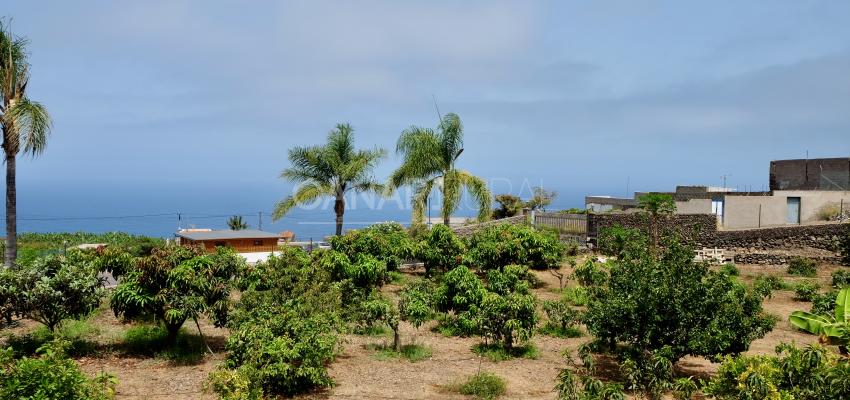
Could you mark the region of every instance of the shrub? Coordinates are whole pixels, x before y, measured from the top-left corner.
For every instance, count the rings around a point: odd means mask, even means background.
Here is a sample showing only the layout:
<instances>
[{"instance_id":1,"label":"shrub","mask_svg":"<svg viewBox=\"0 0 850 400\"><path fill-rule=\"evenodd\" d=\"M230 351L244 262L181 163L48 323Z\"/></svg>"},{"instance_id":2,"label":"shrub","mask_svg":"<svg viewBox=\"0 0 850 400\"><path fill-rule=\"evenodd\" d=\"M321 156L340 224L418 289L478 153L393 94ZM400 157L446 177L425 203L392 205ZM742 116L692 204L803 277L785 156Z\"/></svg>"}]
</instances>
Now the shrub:
<instances>
[{"instance_id":1,"label":"shrub","mask_svg":"<svg viewBox=\"0 0 850 400\"><path fill-rule=\"evenodd\" d=\"M585 287L581 286L577 286L575 287L569 287L565 288L562 292L562 300L568 304L575 306L586 306L589 301L589 295L588 291Z\"/></svg>"},{"instance_id":2,"label":"shrub","mask_svg":"<svg viewBox=\"0 0 850 400\"><path fill-rule=\"evenodd\" d=\"M132 268L113 292L110 304L116 316L129 320L144 320L153 317L167 329L169 341L173 342L186 319L196 321L201 314L209 316L217 326L224 326L227 320L230 303L231 278L241 272L244 267L244 260L231 250L226 248L218 248L214 254L204 254L201 249L178 246L167 246L153 250L150 256L137 259Z\"/></svg>"},{"instance_id":3,"label":"shrub","mask_svg":"<svg viewBox=\"0 0 850 400\"><path fill-rule=\"evenodd\" d=\"M62 343L49 343L38 350L39 356L35 358L24 357L19 359L14 359L10 349L0 351L0 399L82 400L97 400L114 398L117 381L110 375L102 374L93 379L89 378L80 370L75 361L65 357Z\"/></svg>"},{"instance_id":4,"label":"shrub","mask_svg":"<svg viewBox=\"0 0 850 400\"><path fill-rule=\"evenodd\" d=\"M540 332L558 337L576 337L581 336L581 331L575 326L579 319L580 313L572 308L564 301L544 301L542 305L544 311L547 316L547 323Z\"/></svg>"},{"instance_id":5,"label":"shrub","mask_svg":"<svg viewBox=\"0 0 850 400\"><path fill-rule=\"evenodd\" d=\"M103 296L102 279L98 277L96 269L88 262L70 259L62 255L37 258L32 263L20 266L16 269L6 269L0 272L0 295L12 303L3 307L7 316L11 309L16 313L43 324L51 331L55 331L60 322L66 319L78 319L86 316L98 307Z\"/></svg>"},{"instance_id":6,"label":"shrub","mask_svg":"<svg viewBox=\"0 0 850 400\"><path fill-rule=\"evenodd\" d=\"M817 263L810 259L799 257L794 257L790 262L787 269L787 273L790 275L794 275L806 277L812 277L816 276L817 270Z\"/></svg>"},{"instance_id":7,"label":"shrub","mask_svg":"<svg viewBox=\"0 0 850 400\"><path fill-rule=\"evenodd\" d=\"M579 266L574 269L573 276L581 285L590 287L591 286L596 286L604 284L608 277L608 273L597 263L590 259L588 259L585 263Z\"/></svg>"},{"instance_id":8,"label":"shrub","mask_svg":"<svg viewBox=\"0 0 850 400\"><path fill-rule=\"evenodd\" d=\"M764 298L767 297L767 298L771 297L773 291L776 290L787 289L788 285L779 277L771 275L757 275L753 281L753 291L760 296Z\"/></svg>"},{"instance_id":9,"label":"shrub","mask_svg":"<svg viewBox=\"0 0 850 400\"><path fill-rule=\"evenodd\" d=\"M299 310L278 308L274 307L263 312L267 316L253 319L251 323L235 327L227 341L226 347L229 352L225 367L233 371L222 375L229 380L241 380L247 377L251 387L246 393L263 393L269 395L291 395L307 391L316 387L329 387L333 382L325 367L335 356L338 350L338 321L333 314L323 313L314 313L310 315L302 315ZM243 377L232 377L233 372Z\"/></svg>"},{"instance_id":10,"label":"shrub","mask_svg":"<svg viewBox=\"0 0 850 400\"><path fill-rule=\"evenodd\" d=\"M498 376L491 373L484 372L471 376L464 382L456 387L455 390L463 395L472 396L477 399L486 400L492 400L504 394L506 390L506 384L504 380Z\"/></svg>"},{"instance_id":11,"label":"shrub","mask_svg":"<svg viewBox=\"0 0 850 400\"><path fill-rule=\"evenodd\" d=\"M456 236L448 226L439 224L432 227L424 237L424 241L421 248L420 256L424 262L427 276L435 272L446 272L456 267L460 264L465 248L462 240Z\"/></svg>"},{"instance_id":12,"label":"shrub","mask_svg":"<svg viewBox=\"0 0 850 400\"><path fill-rule=\"evenodd\" d=\"M805 280L798 283L795 287L795 300L802 301L812 301L815 296L819 292L820 286L816 281L810 280Z\"/></svg>"},{"instance_id":13,"label":"shrub","mask_svg":"<svg viewBox=\"0 0 850 400\"><path fill-rule=\"evenodd\" d=\"M720 273L725 274L731 276L739 276L740 272L736 265L733 263L726 263L722 265L720 269Z\"/></svg>"},{"instance_id":14,"label":"shrub","mask_svg":"<svg viewBox=\"0 0 850 400\"><path fill-rule=\"evenodd\" d=\"M625 396L622 385L617 383L603 382L595 378L589 373L585 373L579 376L568 368L564 368L559 371L556 382L555 390L557 391L559 400L625 400Z\"/></svg>"},{"instance_id":15,"label":"shrub","mask_svg":"<svg viewBox=\"0 0 850 400\"><path fill-rule=\"evenodd\" d=\"M781 343L776 350L776 356L726 356L716 375L708 381L703 390L708 395L721 400L746 399L792 399L805 400L850 398L850 361L831 353L824 347L816 344L801 348Z\"/></svg>"},{"instance_id":16,"label":"shrub","mask_svg":"<svg viewBox=\"0 0 850 400\"><path fill-rule=\"evenodd\" d=\"M397 350L393 350L392 348L381 346L376 346L378 351L374 357L380 360L403 358L411 362L419 362L431 358L433 351L431 347L415 344L406 344L408 345L403 345Z\"/></svg>"},{"instance_id":17,"label":"shrub","mask_svg":"<svg viewBox=\"0 0 850 400\"><path fill-rule=\"evenodd\" d=\"M638 230L625 228L621 226L614 226L606 228L600 230L598 239L599 251L606 255L618 257L626 250L627 246L649 246L646 242L646 237L641 234Z\"/></svg>"},{"instance_id":18,"label":"shrub","mask_svg":"<svg viewBox=\"0 0 850 400\"><path fill-rule=\"evenodd\" d=\"M850 270L837 270L832 273L832 286L839 289L843 287L850 286Z\"/></svg>"},{"instance_id":19,"label":"shrub","mask_svg":"<svg viewBox=\"0 0 850 400\"><path fill-rule=\"evenodd\" d=\"M419 251L416 243L412 240L403 226L397 223L382 223L373 225L364 229L348 231L343 235L335 236L330 239L332 249L341 252L353 260L360 254L369 255L384 263L389 271L396 271L407 260L414 259Z\"/></svg>"},{"instance_id":20,"label":"shrub","mask_svg":"<svg viewBox=\"0 0 850 400\"><path fill-rule=\"evenodd\" d=\"M464 260L471 266L484 270L499 269L507 265L518 264L537 269L545 269L558 266L563 259L565 252L565 248L555 233L536 230L532 227L527 225L507 224L500 224L478 231L468 239L467 250Z\"/></svg>"},{"instance_id":21,"label":"shrub","mask_svg":"<svg viewBox=\"0 0 850 400\"><path fill-rule=\"evenodd\" d=\"M661 253L656 255L650 248L626 243L624 251L618 259L610 263L609 277L605 285L590 288L591 297L584 319L588 329L600 343L606 343L611 347L621 342L628 348L652 351L668 348L670 361L675 362L684 355L709 356L744 352L753 340L761 337L772 329L775 319L762 311L761 296L747 291L746 287L729 277L709 270L705 264L693 261L693 250L667 238Z\"/></svg>"},{"instance_id":22,"label":"shrub","mask_svg":"<svg viewBox=\"0 0 850 400\"><path fill-rule=\"evenodd\" d=\"M516 346L509 348L500 343L488 343L490 344L480 343L476 344L471 348L472 352L480 356L484 357L493 362L497 362L504 361L516 358L533 359L539 358L539 352L533 343L529 342L521 346Z\"/></svg>"},{"instance_id":23,"label":"shrub","mask_svg":"<svg viewBox=\"0 0 850 400\"><path fill-rule=\"evenodd\" d=\"M833 315L836 307L836 301L837 291L828 291L830 292L816 294L811 298L812 306L810 310L812 314L828 316Z\"/></svg>"}]
</instances>

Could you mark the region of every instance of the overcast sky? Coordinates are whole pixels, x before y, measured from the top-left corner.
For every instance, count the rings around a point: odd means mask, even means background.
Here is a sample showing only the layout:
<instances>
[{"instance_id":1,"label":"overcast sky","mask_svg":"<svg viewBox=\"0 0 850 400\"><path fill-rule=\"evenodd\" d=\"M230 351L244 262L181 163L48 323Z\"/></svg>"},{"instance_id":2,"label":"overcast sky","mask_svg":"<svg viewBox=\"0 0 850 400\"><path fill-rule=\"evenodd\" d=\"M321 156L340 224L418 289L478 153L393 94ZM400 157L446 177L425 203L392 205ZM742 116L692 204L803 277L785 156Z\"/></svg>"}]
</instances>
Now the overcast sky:
<instances>
[{"instance_id":1,"label":"overcast sky","mask_svg":"<svg viewBox=\"0 0 850 400\"><path fill-rule=\"evenodd\" d=\"M54 119L53 135L44 157L19 163L21 185L80 184L226 183L234 186L281 185L276 176L287 164L286 151L294 145L319 144L337 121L354 124L359 145L393 150L400 131L410 125L436 126L435 95L440 111L460 114L466 133L462 167L484 177L518 183L523 179L579 194L624 194L627 178L633 190L668 190L677 184L720 184L720 174L732 174L728 185L758 189L767 184L768 162L775 159L850 156L850 2L842 1L513 1L332 2L190 1L3 1L2 14L12 18L13 31L30 39L32 74L29 97L46 104ZM399 160L390 156L376 173L385 178Z\"/></svg>"}]
</instances>

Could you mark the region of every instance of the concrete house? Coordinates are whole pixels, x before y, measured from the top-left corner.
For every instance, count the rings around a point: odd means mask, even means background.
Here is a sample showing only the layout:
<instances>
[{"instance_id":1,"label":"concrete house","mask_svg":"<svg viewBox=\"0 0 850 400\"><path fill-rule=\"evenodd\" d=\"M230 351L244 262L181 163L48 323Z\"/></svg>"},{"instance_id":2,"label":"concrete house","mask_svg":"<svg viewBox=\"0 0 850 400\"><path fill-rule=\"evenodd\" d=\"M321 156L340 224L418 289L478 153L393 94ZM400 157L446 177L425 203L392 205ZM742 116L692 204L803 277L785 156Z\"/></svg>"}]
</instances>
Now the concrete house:
<instances>
[{"instance_id":1,"label":"concrete house","mask_svg":"<svg viewBox=\"0 0 850 400\"><path fill-rule=\"evenodd\" d=\"M770 191L760 192L739 192L732 189L701 186L678 186L674 192L668 192L674 197L677 207L677 214L713 214L717 216L719 227L731 229L740 229L814 223L824 220L825 215L839 214L850 215L850 158L825 158L827 159L779 160L770 162L769 179ZM586 208L599 208L598 204L593 204L587 199L598 201L598 197L587 197ZM642 194L636 192L634 202Z\"/></svg>"}]
</instances>

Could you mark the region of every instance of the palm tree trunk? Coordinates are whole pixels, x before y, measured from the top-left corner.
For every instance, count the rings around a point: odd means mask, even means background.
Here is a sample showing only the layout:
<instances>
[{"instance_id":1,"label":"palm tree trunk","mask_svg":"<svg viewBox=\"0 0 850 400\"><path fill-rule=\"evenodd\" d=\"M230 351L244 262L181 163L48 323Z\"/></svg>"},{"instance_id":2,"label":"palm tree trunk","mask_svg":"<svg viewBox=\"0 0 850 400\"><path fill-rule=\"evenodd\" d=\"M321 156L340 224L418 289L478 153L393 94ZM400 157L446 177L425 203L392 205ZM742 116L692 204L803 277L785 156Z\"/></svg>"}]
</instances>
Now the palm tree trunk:
<instances>
[{"instance_id":1,"label":"palm tree trunk","mask_svg":"<svg viewBox=\"0 0 850 400\"><path fill-rule=\"evenodd\" d=\"M444 222L445 225L448 226L450 225L450 215L447 214L443 216Z\"/></svg>"},{"instance_id":2,"label":"palm tree trunk","mask_svg":"<svg viewBox=\"0 0 850 400\"><path fill-rule=\"evenodd\" d=\"M345 206L344 196L342 194L338 194L336 198L334 208L336 215L336 235L339 236L342 234L343 222L343 218L344 214Z\"/></svg>"},{"instance_id":3,"label":"palm tree trunk","mask_svg":"<svg viewBox=\"0 0 850 400\"><path fill-rule=\"evenodd\" d=\"M6 237L5 256L5 267L12 267L16 261L17 255L17 238L16 215L16 159L15 155L7 155L6 156Z\"/></svg>"}]
</instances>

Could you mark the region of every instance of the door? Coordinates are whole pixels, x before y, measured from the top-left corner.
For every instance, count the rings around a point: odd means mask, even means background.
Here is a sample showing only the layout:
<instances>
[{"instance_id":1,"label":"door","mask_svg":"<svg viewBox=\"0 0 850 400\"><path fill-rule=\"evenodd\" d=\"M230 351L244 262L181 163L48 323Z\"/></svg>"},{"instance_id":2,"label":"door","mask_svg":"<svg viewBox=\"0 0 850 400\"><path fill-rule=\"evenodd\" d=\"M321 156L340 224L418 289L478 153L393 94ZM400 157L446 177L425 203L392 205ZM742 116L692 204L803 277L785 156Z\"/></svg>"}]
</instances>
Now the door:
<instances>
[{"instance_id":1,"label":"door","mask_svg":"<svg viewBox=\"0 0 850 400\"><path fill-rule=\"evenodd\" d=\"M787 197L787 222L790 224L800 224L800 209L801 201L800 197Z\"/></svg>"},{"instance_id":2,"label":"door","mask_svg":"<svg viewBox=\"0 0 850 400\"><path fill-rule=\"evenodd\" d=\"M713 197L711 205L711 212L717 216L717 220L720 225L724 224L723 223L724 213L724 197Z\"/></svg>"}]
</instances>

